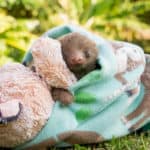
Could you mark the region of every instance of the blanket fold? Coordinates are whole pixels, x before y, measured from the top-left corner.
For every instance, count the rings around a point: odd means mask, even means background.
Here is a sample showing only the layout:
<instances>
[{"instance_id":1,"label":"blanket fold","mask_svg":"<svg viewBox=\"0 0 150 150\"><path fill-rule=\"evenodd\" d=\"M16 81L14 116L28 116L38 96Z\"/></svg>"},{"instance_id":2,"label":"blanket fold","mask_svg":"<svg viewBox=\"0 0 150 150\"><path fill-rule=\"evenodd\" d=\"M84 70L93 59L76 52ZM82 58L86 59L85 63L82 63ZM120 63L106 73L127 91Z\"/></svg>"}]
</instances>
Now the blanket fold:
<instances>
[{"instance_id":1,"label":"blanket fold","mask_svg":"<svg viewBox=\"0 0 150 150\"><path fill-rule=\"evenodd\" d=\"M23 149L27 147L38 147L42 145L48 145L50 146L55 145L60 147L75 144L79 144L96 143L101 141L110 139L113 137L119 137L130 133L142 127L148 123L150 118L149 108L150 98L148 97L150 88L150 81L148 80L150 76L150 66L150 56L146 56L146 62L144 53L142 49L136 45L125 42L117 41L109 41L84 30L79 27L69 25L65 25L54 28L43 34L43 37L50 37L55 39L70 32L79 32L88 37L95 42L99 50L99 54L97 58L97 62L100 67L91 72L82 78L76 83L68 88L74 95L75 99L73 103L68 106L63 106L57 101L54 106L52 114L44 128L41 131L33 140L18 147L15 149ZM24 58L23 62L27 64L32 60L30 50ZM144 127L147 129L150 127L146 126ZM146 63L146 69L144 68ZM141 75L142 77L142 83L141 80Z\"/></svg>"}]
</instances>

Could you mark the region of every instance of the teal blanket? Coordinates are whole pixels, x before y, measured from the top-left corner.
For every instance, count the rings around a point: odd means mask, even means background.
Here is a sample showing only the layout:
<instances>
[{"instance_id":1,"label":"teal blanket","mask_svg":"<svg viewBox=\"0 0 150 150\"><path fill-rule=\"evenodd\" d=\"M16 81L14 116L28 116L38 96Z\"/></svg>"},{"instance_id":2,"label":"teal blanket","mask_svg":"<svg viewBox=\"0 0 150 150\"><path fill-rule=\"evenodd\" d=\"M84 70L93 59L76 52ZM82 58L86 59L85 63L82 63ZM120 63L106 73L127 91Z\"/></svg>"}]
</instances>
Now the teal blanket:
<instances>
[{"instance_id":1,"label":"teal blanket","mask_svg":"<svg viewBox=\"0 0 150 150\"><path fill-rule=\"evenodd\" d=\"M145 129L149 129L150 113L150 99L148 95L150 87L150 67L150 57L147 55L146 64L147 62L145 73L143 74L145 66L145 57L141 48L135 45L123 42L113 41L108 41L85 30L79 27L68 25L64 25L51 29L42 36L47 36L53 38L57 38L65 34L72 32L79 32L88 37L96 43L100 52L97 58L97 60L99 67L82 78L74 85L68 89L74 94L75 99L73 103L68 106L62 106L59 101L56 102L53 109L52 114L44 128L41 131L34 139L16 148L21 149L28 147L53 146L53 145L61 147L76 144L80 144L95 143L110 139L114 137L118 137L126 135L144 126L145 126ZM30 50L23 59L24 63L30 63L32 57ZM126 55L127 57L135 59L135 62L131 60L124 60ZM124 56L120 51L127 53ZM131 49L134 50L135 53L131 53ZM127 69L122 72L120 70L125 69ZM124 64L127 61L128 64ZM117 52L118 49L121 50Z\"/></svg>"}]
</instances>

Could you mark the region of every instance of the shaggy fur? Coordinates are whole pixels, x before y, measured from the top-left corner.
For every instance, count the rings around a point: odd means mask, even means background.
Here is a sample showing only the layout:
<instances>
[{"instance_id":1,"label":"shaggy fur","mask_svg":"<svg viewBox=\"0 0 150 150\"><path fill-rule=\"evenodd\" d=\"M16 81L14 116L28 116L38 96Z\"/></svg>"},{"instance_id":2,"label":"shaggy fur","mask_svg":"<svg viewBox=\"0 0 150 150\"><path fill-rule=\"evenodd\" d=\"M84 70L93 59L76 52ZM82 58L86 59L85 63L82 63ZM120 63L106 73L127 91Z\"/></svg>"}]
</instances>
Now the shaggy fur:
<instances>
[{"instance_id":1,"label":"shaggy fur","mask_svg":"<svg viewBox=\"0 0 150 150\"><path fill-rule=\"evenodd\" d=\"M0 105L10 101L18 101L22 104L21 112L17 119L6 124L0 124L0 147L13 147L20 144L25 142L31 139L33 139L45 124L50 116L52 108L54 103L45 83L34 73L32 72L27 68L20 64L10 64L3 66L0 70ZM11 109L12 107L8 105L6 108Z\"/></svg>"}]
</instances>

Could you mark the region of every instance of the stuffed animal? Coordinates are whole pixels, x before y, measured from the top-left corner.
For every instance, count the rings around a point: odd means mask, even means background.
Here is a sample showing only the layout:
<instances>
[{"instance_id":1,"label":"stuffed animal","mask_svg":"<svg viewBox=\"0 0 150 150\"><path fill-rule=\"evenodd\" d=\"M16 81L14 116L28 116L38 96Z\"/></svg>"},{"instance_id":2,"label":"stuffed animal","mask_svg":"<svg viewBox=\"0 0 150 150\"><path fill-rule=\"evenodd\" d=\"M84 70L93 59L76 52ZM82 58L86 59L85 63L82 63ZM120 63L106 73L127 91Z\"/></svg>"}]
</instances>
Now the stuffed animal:
<instances>
[{"instance_id":1,"label":"stuffed animal","mask_svg":"<svg viewBox=\"0 0 150 150\"><path fill-rule=\"evenodd\" d=\"M43 127L46 123L51 114L52 108L54 103L52 99L51 95L44 81L39 78L39 76L38 76L27 68L20 64L16 63L11 63L13 64L8 64L3 66L0 70L0 147L14 147L18 145L26 142L35 137Z\"/></svg>"}]
</instances>

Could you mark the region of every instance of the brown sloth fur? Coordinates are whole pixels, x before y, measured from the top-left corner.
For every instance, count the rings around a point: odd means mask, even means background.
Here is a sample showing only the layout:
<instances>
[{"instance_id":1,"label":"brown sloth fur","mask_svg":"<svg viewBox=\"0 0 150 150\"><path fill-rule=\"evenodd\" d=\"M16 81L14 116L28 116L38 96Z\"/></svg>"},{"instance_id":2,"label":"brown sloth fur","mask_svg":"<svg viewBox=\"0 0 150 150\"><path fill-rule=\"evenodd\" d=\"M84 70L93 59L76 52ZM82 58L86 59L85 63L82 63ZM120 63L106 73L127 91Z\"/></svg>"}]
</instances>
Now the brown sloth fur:
<instances>
[{"instance_id":1,"label":"brown sloth fur","mask_svg":"<svg viewBox=\"0 0 150 150\"><path fill-rule=\"evenodd\" d=\"M77 32L74 32L63 36L58 39L60 41L62 50L63 57L69 69L74 73L77 78L78 79L82 78L82 77L96 68L96 61L98 53L98 49L96 48L96 44L91 40L85 36ZM68 104L72 102L73 101L73 97L71 93L66 90L55 88L53 88L52 93L54 99L61 99L61 100L63 104Z\"/></svg>"}]
</instances>

